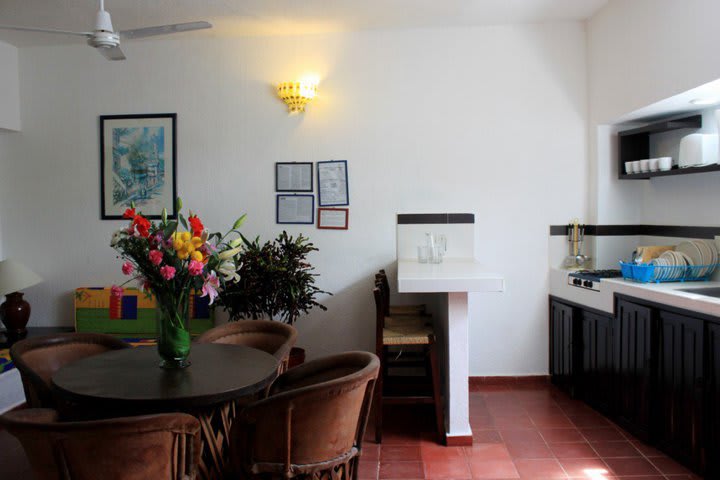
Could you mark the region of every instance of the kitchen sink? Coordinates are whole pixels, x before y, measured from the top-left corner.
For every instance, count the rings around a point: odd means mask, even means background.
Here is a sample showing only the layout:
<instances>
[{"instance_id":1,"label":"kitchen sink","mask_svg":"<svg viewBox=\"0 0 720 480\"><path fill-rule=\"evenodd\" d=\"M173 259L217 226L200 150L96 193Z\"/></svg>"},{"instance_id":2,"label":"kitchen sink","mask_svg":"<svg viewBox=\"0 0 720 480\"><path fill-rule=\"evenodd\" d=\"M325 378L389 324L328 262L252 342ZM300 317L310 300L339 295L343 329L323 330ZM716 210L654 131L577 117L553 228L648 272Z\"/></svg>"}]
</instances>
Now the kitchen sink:
<instances>
[{"instance_id":1,"label":"kitchen sink","mask_svg":"<svg viewBox=\"0 0 720 480\"><path fill-rule=\"evenodd\" d=\"M720 287L698 287L694 288L690 288L676 289L679 291L692 293L718 298L720 298Z\"/></svg>"}]
</instances>

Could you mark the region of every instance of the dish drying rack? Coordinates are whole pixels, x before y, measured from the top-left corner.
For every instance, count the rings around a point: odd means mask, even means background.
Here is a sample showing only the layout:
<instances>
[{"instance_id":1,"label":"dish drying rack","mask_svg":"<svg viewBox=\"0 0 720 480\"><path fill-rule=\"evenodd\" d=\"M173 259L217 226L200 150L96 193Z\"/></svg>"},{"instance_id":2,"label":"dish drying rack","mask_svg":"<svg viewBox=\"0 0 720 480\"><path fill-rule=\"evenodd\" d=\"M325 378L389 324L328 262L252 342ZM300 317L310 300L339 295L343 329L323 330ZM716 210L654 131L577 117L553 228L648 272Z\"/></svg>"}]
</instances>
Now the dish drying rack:
<instances>
[{"instance_id":1,"label":"dish drying rack","mask_svg":"<svg viewBox=\"0 0 720 480\"><path fill-rule=\"evenodd\" d=\"M685 282L690 281L708 281L716 269L720 264L700 265L672 266L662 266L650 264L638 264L623 262L619 262L623 278L641 283Z\"/></svg>"}]
</instances>

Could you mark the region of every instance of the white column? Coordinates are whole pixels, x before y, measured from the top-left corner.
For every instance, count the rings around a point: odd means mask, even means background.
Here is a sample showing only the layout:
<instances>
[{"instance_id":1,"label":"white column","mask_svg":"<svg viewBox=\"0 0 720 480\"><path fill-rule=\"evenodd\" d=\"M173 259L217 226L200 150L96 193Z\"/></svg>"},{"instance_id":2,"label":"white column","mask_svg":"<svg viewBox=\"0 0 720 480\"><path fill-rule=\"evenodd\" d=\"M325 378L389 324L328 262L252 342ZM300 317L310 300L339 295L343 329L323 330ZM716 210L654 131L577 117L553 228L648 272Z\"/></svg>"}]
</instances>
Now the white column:
<instances>
[{"instance_id":1,"label":"white column","mask_svg":"<svg viewBox=\"0 0 720 480\"><path fill-rule=\"evenodd\" d=\"M471 437L472 433L469 421L469 387L468 383L469 373L468 318L468 292L448 292L448 313L446 331L446 345L447 363L445 371L447 372L447 389L446 396L447 408L446 413L447 431L447 437Z\"/></svg>"}]
</instances>

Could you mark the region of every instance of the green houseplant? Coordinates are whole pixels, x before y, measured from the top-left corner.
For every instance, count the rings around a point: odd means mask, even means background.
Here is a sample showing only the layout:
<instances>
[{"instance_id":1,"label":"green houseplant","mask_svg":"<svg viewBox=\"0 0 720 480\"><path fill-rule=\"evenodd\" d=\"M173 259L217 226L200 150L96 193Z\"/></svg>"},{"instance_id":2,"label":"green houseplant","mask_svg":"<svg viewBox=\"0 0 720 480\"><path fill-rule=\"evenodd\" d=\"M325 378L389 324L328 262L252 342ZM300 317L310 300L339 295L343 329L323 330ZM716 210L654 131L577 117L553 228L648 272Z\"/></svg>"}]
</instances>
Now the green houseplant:
<instances>
[{"instance_id":1,"label":"green houseplant","mask_svg":"<svg viewBox=\"0 0 720 480\"><path fill-rule=\"evenodd\" d=\"M231 320L267 318L293 325L302 313L307 313L314 307L327 310L325 306L316 301L316 296L320 294L330 294L316 286L314 268L307 260L307 254L319 250L301 233L296 239L284 231L274 240L261 244L258 237L253 242L244 238L244 249L238 256L238 278L227 284L219 297L219 303L228 313Z\"/></svg>"}]
</instances>

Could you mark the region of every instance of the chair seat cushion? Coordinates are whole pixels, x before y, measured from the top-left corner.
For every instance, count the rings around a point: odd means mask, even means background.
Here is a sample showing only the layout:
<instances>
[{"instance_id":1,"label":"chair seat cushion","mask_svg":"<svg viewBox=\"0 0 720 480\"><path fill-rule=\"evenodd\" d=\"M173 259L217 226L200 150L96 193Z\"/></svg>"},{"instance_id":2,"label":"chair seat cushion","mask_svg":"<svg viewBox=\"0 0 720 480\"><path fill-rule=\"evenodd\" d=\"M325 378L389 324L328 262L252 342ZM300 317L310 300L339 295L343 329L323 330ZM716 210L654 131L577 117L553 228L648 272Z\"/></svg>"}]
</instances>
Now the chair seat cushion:
<instances>
[{"instance_id":1,"label":"chair seat cushion","mask_svg":"<svg viewBox=\"0 0 720 480\"><path fill-rule=\"evenodd\" d=\"M434 333L430 316L402 316L398 317L385 317L385 325L383 329L383 345L414 345L431 344Z\"/></svg>"},{"instance_id":2,"label":"chair seat cushion","mask_svg":"<svg viewBox=\"0 0 720 480\"><path fill-rule=\"evenodd\" d=\"M417 316L425 314L426 310L426 306L423 304L419 304L415 305L389 305L389 312L391 316L400 315L413 315Z\"/></svg>"}]
</instances>

